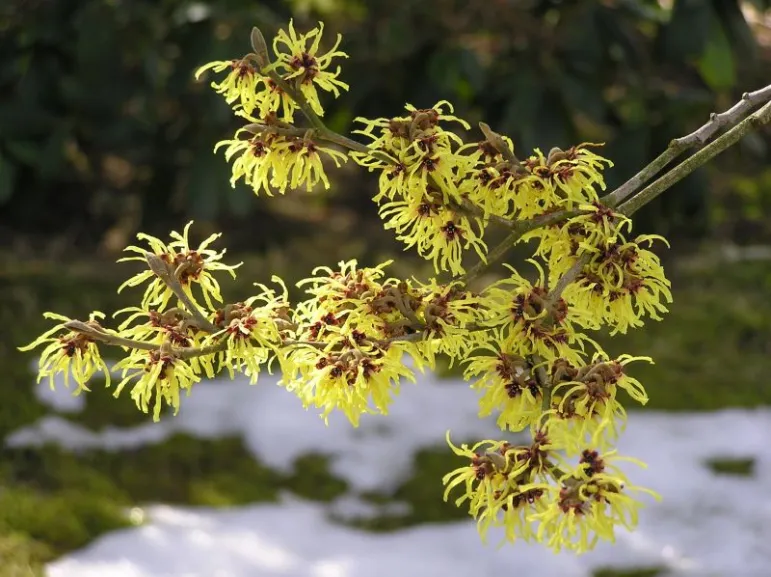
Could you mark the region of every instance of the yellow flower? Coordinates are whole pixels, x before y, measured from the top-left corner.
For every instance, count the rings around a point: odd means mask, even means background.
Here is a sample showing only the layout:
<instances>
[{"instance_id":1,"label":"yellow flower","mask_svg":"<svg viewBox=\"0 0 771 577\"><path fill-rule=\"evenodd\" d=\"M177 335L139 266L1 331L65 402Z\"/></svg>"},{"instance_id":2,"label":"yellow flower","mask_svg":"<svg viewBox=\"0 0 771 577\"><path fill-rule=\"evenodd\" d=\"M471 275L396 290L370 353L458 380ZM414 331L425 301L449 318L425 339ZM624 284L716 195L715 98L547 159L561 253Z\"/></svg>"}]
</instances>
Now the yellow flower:
<instances>
[{"instance_id":1,"label":"yellow flower","mask_svg":"<svg viewBox=\"0 0 771 577\"><path fill-rule=\"evenodd\" d=\"M190 221L185 227L182 234L174 231L170 234L172 240L168 245L157 238L143 233L137 234L137 239L147 241L150 250L132 245L124 250L141 255L122 258L117 262L132 261L147 262L145 254L149 252L161 258L168 267L171 274L176 277L185 293L192 301L197 302L191 288L194 283L198 285L209 309L215 309L212 300L222 302L219 284L211 273L215 271L227 271L235 279L235 271L241 264L231 266L220 262L226 250L218 252L207 247L220 237L220 233L211 235L195 249L190 247L188 235L189 229L194 222ZM151 270L145 270L125 282L118 288L119 293L125 288L137 286L150 279L142 301L142 308L155 307L159 310L164 309L174 295L170 287Z\"/></svg>"},{"instance_id":2,"label":"yellow flower","mask_svg":"<svg viewBox=\"0 0 771 577\"><path fill-rule=\"evenodd\" d=\"M498 152L487 140L480 143L467 144L460 148L458 153L470 151L469 162L465 172L468 176L459 185L460 192L473 204L481 208L486 216L495 215L512 219L528 219L542 214L562 203L562 197L552 183L547 174L535 174L526 162L512 163ZM502 136L503 141L512 151L515 147L508 137Z\"/></svg>"},{"instance_id":3,"label":"yellow flower","mask_svg":"<svg viewBox=\"0 0 771 577\"><path fill-rule=\"evenodd\" d=\"M348 85L338 79L340 66L333 72L328 68L335 57L349 57L346 53L337 50L342 38L339 34L333 47L326 53L319 52L324 26L320 21L318 27L305 34L298 34L294 29L292 20L290 20L288 33L280 29L273 42L273 48L278 60L267 69L274 69L281 74L284 80L293 81L298 85L303 95L317 115L323 116L324 112L318 96L317 88L331 93L337 98L340 94L340 90L348 90Z\"/></svg>"},{"instance_id":4,"label":"yellow flower","mask_svg":"<svg viewBox=\"0 0 771 577\"><path fill-rule=\"evenodd\" d=\"M260 294L249 298L245 302L228 305L215 316L215 324L223 329L208 336L203 343L203 347L217 347L224 340L227 346L224 350L217 353L220 368L226 368L233 379L234 371L242 372L249 377L252 384L256 384L262 364L267 364L277 351L283 340L279 324L288 308L288 304L286 287L278 277L273 277L274 281L279 282L283 290L283 294L277 295L275 291L263 285L256 285L263 290Z\"/></svg>"},{"instance_id":5,"label":"yellow flower","mask_svg":"<svg viewBox=\"0 0 771 577\"><path fill-rule=\"evenodd\" d=\"M482 261L486 261L487 247L482 238L484 227L481 219L473 219L459 212L449 209L434 198L425 196L403 201L391 201L382 205L379 212L384 221L386 229L394 229L397 234L397 239L405 243L405 249L415 247L420 256L433 262L435 272L448 271L454 275L460 275L466 272L462 264L464 250L473 249Z\"/></svg>"},{"instance_id":6,"label":"yellow flower","mask_svg":"<svg viewBox=\"0 0 771 577\"><path fill-rule=\"evenodd\" d=\"M467 122L453 115L453 107L448 101L442 100L429 109L418 109L409 103L404 106L408 114L400 117L369 119L358 117L353 120L364 125L364 129L352 131L356 134L361 134L373 140L370 149L380 151L390 156L397 157L400 152L408 151L410 157L421 157L442 150L448 151L455 145L462 145L462 140L454 133L444 130L440 123L444 121L458 122L466 131L470 128ZM368 154L354 153L354 158L364 161L371 158ZM444 111L445 107L449 114Z\"/></svg>"},{"instance_id":7,"label":"yellow flower","mask_svg":"<svg viewBox=\"0 0 771 577\"><path fill-rule=\"evenodd\" d=\"M469 173L467 177L461 181L458 187L459 193L477 207L481 208L485 217L492 215L508 218L519 218L512 205L514 199L524 197L516 194L517 186L517 179L512 171L491 166L482 166Z\"/></svg>"},{"instance_id":8,"label":"yellow flower","mask_svg":"<svg viewBox=\"0 0 771 577\"><path fill-rule=\"evenodd\" d=\"M228 76L220 83L212 82L211 85L217 93L222 94L228 104L236 103L249 115L259 104L258 96L265 81L254 63L248 57L239 60L221 61L210 62L200 67L194 75L197 80L206 70L213 70L216 74L228 70Z\"/></svg>"},{"instance_id":9,"label":"yellow flower","mask_svg":"<svg viewBox=\"0 0 771 577\"><path fill-rule=\"evenodd\" d=\"M467 174L477 162L477 157L459 154L463 147L461 138L439 126L441 121L455 121L468 129L468 124L451 114L453 109L448 102L442 101L429 109L418 109L408 104L406 108L409 114L403 117L370 120L359 118L355 119L365 125L363 130L353 131L373 139L368 152L351 152L351 158L370 171L379 171L379 192L372 198L376 203L384 202L379 211L387 229L396 229L398 239L404 242L408 248L414 247L421 256L432 261L436 272L447 271L454 275L463 274L464 270L461 263L464 250L473 248L483 261L488 250L482 239L484 228L483 219L470 217L457 209L463 201L461 186Z\"/></svg>"},{"instance_id":10,"label":"yellow flower","mask_svg":"<svg viewBox=\"0 0 771 577\"><path fill-rule=\"evenodd\" d=\"M640 243L661 240L666 242L663 238L652 235L643 235L628 243L621 235L592 258L574 283L570 284L563 293L564 299L572 305L591 312L592 316L613 328L611 334L624 333L630 328L642 326L644 315L656 320L661 320L661 314L668 311L666 304L672 302L670 282L666 277L658 257L651 251L641 247Z\"/></svg>"},{"instance_id":11,"label":"yellow flower","mask_svg":"<svg viewBox=\"0 0 771 577\"><path fill-rule=\"evenodd\" d=\"M252 384L256 383L260 372L261 366L269 360L276 349L281 340L277 326L269 315L264 315L260 309L253 309L245 304L233 308L229 315L230 319L225 328L210 336L212 342L219 342L224 339L226 343L226 349L218 353L219 366L226 368L233 379L234 371L242 372L249 377Z\"/></svg>"},{"instance_id":12,"label":"yellow flower","mask_svg":"<svg viewBox=\"0 0 771 577\"><path fill-rule=\"evenodd\" d=\"M631 220L596 202L591 204L582 204L577 208L584 212L570 219L563 224L559 224L531 233L527 239L536 238L540 241L537 253L547 259L549 266L549 283L556 284L561 276L569 270L578 258L584 255L596 256L606 251L624 237L623 230L631 228Z\"/></svg>"},{"instance_id":13,"label":"yellow flower","mask_svg":"<svg viewBox=\"0 0 771 577\"><path fill-rule=\"evenodd\" d=\"M599 539L615 542L615 527L620 525L631 531L637 525L638 511L642 504L630 496L628 492L644 492L658 498L657 494L650 490L630 485L627 479L611 461L618 460L628 460L644 467L643 463L634 459L618 457L614 451L600 455L597 451L584 450L578 468L564 476L558 498L544 511L533 516L539 523L537 537L556 552L564 548L580 553L593 549Z\"/></svg>"},{"instance_id":14,"label":"yellow flower","mask_svg":"<svg viewBox=\"0 0 771 577\"><path fill-rule=\"evenodd\" d=\"M239 134L247 131L242 128L237 131L235 139L219 141L214 148L215 152L221 147L226 146L225 155L227 162L237 155L232 166L231 186L235 187L237 181L241 178L258 194L261 190L272 197L272 187L284 194L288 188L295 189L305 187L306 191L311 191L320 181L327 190L331 187L322 162L322 154L333 161L337 167L348 160L346 155L331 148L319 146L311 139L284 136L267 132L250 136L246 139L237 138Z\"/></svg>"},{"instance_id":15,"label":"yellow flower","mask_svg":"<svg viewBox=\"0 0 771 577\"><path fill-rule=\"evenodd\" d=\"M196 328L190 315L181 309L173 308L161 312L153 309L144 309L140 307L129 307L116 311L113 316L129 314L118 327L118 333L122 337L160 345L167 340L176 347L193 347L199 345L202 341L204 334ZM145 322L135 323L140 319L145 318Z\"/></svg>"},{"instance_id":16,"label":"yellow flower","mask_svg":"<svg viewBox=\"0 0 771 577\"><path fill-rule=\"evenodd\" d=\"M314 298L297 306L297 318L299 323L307 327L306 332L298 331L298 338L320 338L314 331L320 330L312 324L320 317L332 315L326 324L350 326L355 328L362 323L372 326L377 324L377 315L373 307L373 301L385 291L386 285L393 284L385 278L385 268L393 261L388 261L374 267L359 268L356 260L338 262L339 271L325 266L315 268L312 272L313 276L298 282L297 287L306 287L305 292Z\"/></svg>"},{"instance_id":17,"label":"yellow flower","mask_svg":"<svg viewBox=\"0 0 771 577\"><path fill-rule=\"evenodd\" d=\"M323 348L307 345L299 345L290 349L280 361L283 371L282 384L299 397L305 407L313 406L322 409L322 416L326 422L332 410L340 410L348 419L354 427L358 426L361 415L365 413L387 413L394 394L398 393L402 377L415 382L414 374L404 363L403 355L410 347L402 347L398 341L382 347L371 341L362 333L342 330L336 339L327 338L328 345Z\"/></svg>"},{"instance_id":18,"label":"yellow flower","mask_svg":"<svg viewBox=\"0 0 771 577\"><path fill-rule=\"evenodd\" d=\"M432 348L431 356L435 352L447 355L452 363L456 359L466 358L470 351L476 348L487 339L481 326L487 312L482 306L482 301L478 294L464 289L461 283L438 284L435 279L431 279L427 284L415 286L421 293L421 305L417 313L423 318L425 325L425 339L419 344L419 348Z\"/></svg>"},{"instance_id":19,"label":"yellow flower","mask_svg":"<svg viewBox=\"0 0 771 577\"><path fill-rule=\"evenodd\" d=\"M258 112L261 119L275 118L291 124L294 118L294 114L298 107L293 98L287 95L280 86L277 85L274 80L268 77L264 79L265 84L265 88L257 94L257 103L255 107ZM249 115L251 112L244 110L245 114ZM237 110L237 115L241 112Z\"/></svg>"},{"instance_id":20,"label":"yellow flower","mask_svg":"<svg viewBox=\"0 0 771 577\"><path fill-rule=\"evenodd\" d=\"M37 382L48 377L50 387L54 390L54 376L58 373L63 373L65 385L69 389L71 374L78 386L74 394L89 390L87 384L96 372L100 371L104 373L107 387L110 383L110 372L105 363L102 359L96 342L83 333L66 329L65 324L73 320L65 316L50 312L45 312L43 318L56 320L61 322L41 335L31 343L18 349L22 351L27 351L44 344L48 343L40 356ZM102 332L106 332L99 323L97 319L103 319L105 315L101 312L95 311L89 315L89 320L85 323L91 327ZM57 336L53 335L63 330L67 330L65 334Z\"/></svg>"},{"instance_id":21,"label":"yellow flower","mask_svg":"<svg viewBox=\"0 0 771 577\"><path fill-rule=\"evenodd\" d=\"M647 394L639 381L625 373L625 365L638 360L652 362L651 358L622 355L613 361L597 353L588 365L577 367L562 359L553 362L550 372L550 379L553 384L551 408L547 411L549 434L570 454L577 452L579 447L588 442L603 449L611 445L625 425L626 411L617 399L617 390L621 388L627 392L632 399L644 405L648 400Z\"/></svg>"},{"instance_id":22,"label":"yellow flower","mask_svg":"<svg viewBox=\"0 0 771 577\"><path fill-rule=\"evenodd\" d=\"M564 209L573 210L575 204L597 201L598 197L595 185L604 191L605 185L602 173L604 165L613 166L612 162L590 151L588 147L596 147L602 144L583 143L565 150L553 149L547 157L538 148L524 163L525 167L534 175L543 178L547 178L555 189L561 193Z\"/></svg>"},{"instance_id":23,"label":"yellow flower","mask_svg":"<svg viewBox=\"0 0 771 577\"><path fill-rule=\"evenodd\" d=\"M479 401L480 417L485 417L498 411L497 424L500 428L517 431L536 423L541 416L543 392L536 378L534 368L528 360L516 354L506 352L500 343L483 345L483 350L488 350L494 354L484 355L479 352L474 354L470 359L464 373L464 379L469 380L481 375L471 387L483 393Z\"/></svg>"},{"instance_id":24,"label":"yellow flower","mask_svg":"<svg viewBox=\"0 0 771 577\"><path fill-rule=\"evenodd\" d=\"M373 139L368 152L352 152L350 157L370 171L381 170L380 181L380 192L373 198L377 202L384 198L394 200L398 195L407 200L420 200L426 193L430 185L444 202L461 200L456 181L476 164L477 159L456 153L462 145L462 140L455 134L442 128L439 123L444 120L456 121L468 129L468 124L451 114L445 114L442 108L447 107L452 113L452 106L443 100L430 109L419 109L407 104L408 117L384 118L369 120L361 118L354 119L364 124L365 128L354 132Z\"/></svg>"},{"instance_id":25,"label":"yellow flower","mask_svg":"<svg viewBox=\"0 0 771 577\"><path fill-rule=\"evenodd\" d=\"M285 191L288 182L273 184L275 171L284 158L280 151L286 148L288 143L281 137L275 134L252 134L242 128L236 131L235 139L218 141L214 148L214 152L225 146L225 158L228 163L237 155L232 165L231 187L235 188L237 181L241 178L252 188L256 195L263 190L268 196L272 196L271 186L277 186L281 192ZM243 133L249 134L249 138L238 138ZM279 187L282 183L284 188Z\"/></svg>"},{"instance_id":26,"label":"yellow flower","mask_svg":"<svg viewBox=\"0 0 771 577\"><path fill-rule=\"evenodd\" d=\"M499 328L507 351L522 356L537 354L549 361L561 357L578 364L585 344L589 342L597 351L601 350L600 346L584 334L577 332L573 325L578 324L593 326L590 312L577 306L568 304L564 298L552 299L545 285L544 271L536 261L529 260L539 271L539 280L532 284L511 267L512 275L508 278L493 284L485 291L486 305L491 313L491 319L485 322L490 326Z\"/></svg>"},{"instance_id":27,"label":"yellow flower","mask_svg":"<svg viewBox=\"0 0 771 577\"><path fill-rule=\"evenodd\" d=\"M339 409L357 426L361 413L385 413L402 377L414 380L413 371L405 365L405 356L412 357L419 371L426 365L433 368L437 351L459 356L471 323L477 316L477 299L472 293L432 282L426 285L385 277L385 268L391 261L375 267L359 268L356 260L339 263L339 269L320 267L313 271L314 276L298 283L312 297L297 304L294 311L295 337L299 342L288 351L282 350L277 356L283 372L285 385L300 397L305 406L320 407L325 418L332 410Z\"/></svg>"},{"instance_id":28,"label":"yellow flower","mask_svg":"<svg viewBox=\"0 0 771 577\"><path fill-rule=\"evenodd\" d=\"M477 520L477 528L483 541L490 527L504 527L507 540L512 542L519 538L527 541L535 536L532 519L535 515L546 511L550 487L546 481L549 466L550 447L545 437L537 437L530 447L515 447L504 441L485 440L475 444L470 450L466 444L457 447L450 442L448 431L447 441L454 453L470 460L470 464L454 470L444 476L442 483L446 486L444 496L446 502L454 488L462 487L463 491L455 501L456 507L468 501L469 514Z\"/></svg>"},{"instance_id":29,"label":"yellow flower","mask_svg":"<svg viewBox=\"0 0 771 577\"><path fill-rule=\"evenodd\" d=\"M159 350L151 351L135 350L115 365L114 370L122 372L122 378L113 395L117 397L125 386L133 381L131 396L140 410L146 413L153 402L153 421L159 421L163 402L174 408L174 415L178 412L180 405L180 392L185 391L189 394L192 385L200 380L189 363L175 355L168 343L164 343Z\"/></svg>"}]
</instances>

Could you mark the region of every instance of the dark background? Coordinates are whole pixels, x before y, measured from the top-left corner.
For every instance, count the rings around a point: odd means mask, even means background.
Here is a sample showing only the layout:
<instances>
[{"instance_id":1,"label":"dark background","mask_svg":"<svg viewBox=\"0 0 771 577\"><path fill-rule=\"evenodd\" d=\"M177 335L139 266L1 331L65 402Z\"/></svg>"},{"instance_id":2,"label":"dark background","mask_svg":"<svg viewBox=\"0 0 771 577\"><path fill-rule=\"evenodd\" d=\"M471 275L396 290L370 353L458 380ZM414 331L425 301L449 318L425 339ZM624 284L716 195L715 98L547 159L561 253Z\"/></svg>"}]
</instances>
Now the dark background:
<instances>
[{"instance_id":1,"label":"dark background","mask_svg":"<svg viewBox=\"0 0 771 577\"><path fill-rule=\"evenodd\" d=\"M6 0L0 9L0 244L22 252L100 251L109 255L122 248L139 229L160 234L192 217L228 231L231 246L255 251L282 244L289 236L312 234L331 214L377 229L371 182L358 171L346 171L331 193L310 202L299 194L277 201L255 198L246 186L230 189L226 162L211 153L214 142L230 136L239 122L206 82L194 82L193 71L208 60L236 58L249 51L248 33L257 24L268 39L293 16L299 29L310 29L319 18L326 22L329 41L337 31L344 35L343 49L350 54L341 76L352 88L337 102L326 100L328 124L339 132L349 130L352 118L398 115L406 101L424 107L448 98L474 126L480 119L513 138L518 151L602 140L617 167L608 174L609 185L618 184L662 150L670 139L697 128L711 111L725 109L744 92L768 84L771 58L768 1L708 0L664 2L649 0L562 1L552 0L304 0L282 1L222 0L208 4L177 0ZM716 169L699 171L641 215L643 226L692 240L718 234L743 243L756 242L768 234L767 220L760 217L771 203L768 134L751 136L717 162Z\"/></svg>"}]
</instances>

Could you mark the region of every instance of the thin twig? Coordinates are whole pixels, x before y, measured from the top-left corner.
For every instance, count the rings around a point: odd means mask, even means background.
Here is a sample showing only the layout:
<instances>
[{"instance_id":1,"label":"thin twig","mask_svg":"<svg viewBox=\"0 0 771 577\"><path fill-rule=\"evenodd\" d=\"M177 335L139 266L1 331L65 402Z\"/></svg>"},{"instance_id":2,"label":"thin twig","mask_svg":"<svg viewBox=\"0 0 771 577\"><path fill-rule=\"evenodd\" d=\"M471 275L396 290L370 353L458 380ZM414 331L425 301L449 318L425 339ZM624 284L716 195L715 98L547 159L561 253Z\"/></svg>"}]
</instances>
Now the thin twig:
<instances>
[{"instance_id":1,"label":"thin twig","mask_svg":"<svg viewBox=\"0 0 771 577\"><path fill-rule=\"evenodd\" d=\"M479 127L486 139L502 156L502 157L514 167L519 167L521 163L511 148L501 135L493 131L490 126L483 122L479 122Z\"/></svg>"},{"instance_id":2,"label":"thin twig","mask_svg":"<svg viewBox=\"0 0 771 577\"><path fill-rule=\"evenodd\" d=\"M353 151L364 153L369 153L371 152L366 145L337 133L329 129L318 115L313 110L302 92L299 88L293 87L274 70L269 70L262 73L267 74L272 81L297 104L300 110L316 131L318 137Z\"/></svg>"},{"instance_id":3,"label":"thin twig","mask_svg":"<svg viewBox=\"0 0 771 577\"><path fill-rule=\"evenodd\" d=\"M109 345L144 350L154 350L158 349L160 345L135 340L122 337L102 331L80 320L70 320L64 324L64 327L71 331L81 333L92 339Z\"/></svg>"},{"instance_id":4,"label":"thin twig","mask_svg":"<svg viewBox=\"0 0 771 577\"><path fill-rule=\"evenodd\" d=\"M725 112L718 114L714 113L710 116L710 120L695 131L685 136L672 140L666 150L629 180L601 199L602 204L612 208L620 204L637 191L660 172L671 162L690 148L701 147L719 131L725 128L734 126L755 107L771 100L771 85L750 93L744 93L741 100Z\"/></svg>"},{"instance_id":5,"label":"thin twig","mask_svg":"<svg viewBox=\"0 0 771 577\"><path fill-rule=\"evenodd\" d=\"M126 338L100 330L82 321L74 319L64 324L65 328L71 331L81 333L96 341L111 346L141 350L154 351L160 348L162 344L140 341ZM228 339L223 339L213 344L202 347L174 347L170 349L172 355L181 359L187 359L214 354L226 350L228 345ZM387 346L392 343L405 342L413 342L423 340L426 336L426 326L419 326L414 333L381 340L371 340L370 342L381 347ZM320 349L325 349L330 343L286 339L282 341L280 348L304 346ZM486 327L470 327L469 331L486 330Z\"/></svg>"},{"instance_id":6,"label":"thin twig","mask_svg":"<svg viewBox=\"0 0 771 577\"><path fill-rule=\"evenodd\" d=\"M374 151L364 144L335 132L328 128L321 118L317 115L308 102L301 90L293 87L287 82L274 70L262 71L269 76L273 82L297 104L300 110L313 127L315 138L333 143L352 151L373 156L379 159L389 162L397 162L387 155ZM460 203L454 203L452 207L456 210L478 217L482 216L482 210L466 200ZM488 218L489 221L506 228L512 228L516 227L516 222L494 215ZM308 132L301 129L293 129L265 127L281 134L285 134L293 136L299 136ZM442 189L429 174L429 181L438 189ZM260 124L252 124L247 127L260 127Z\"/></svg>"},{"instance_id":7,"label":"thin twig","mask_svg":"<svg viewBox=\"0 0 771 577\"><path fill-rule=\"evenodd\" d=\"M669 188L725 150L737 143L740 139L760 126L771 122L771 102L767 102L762 108L746 118L727 132L695 153L680 164L653 182L629 200L620 205L617 211L627 216L631 216L635 212Z\"/></svg>"},{"instance_id":8,"label":"thin twig","mask_svg":"<svg viewBox=\"0 0 771 577\"><path fill-rule=\"evenodd\" d=\"M480 261L458 280L464 284L468 284L479 277L482 274L493 264L500 260L519 239L527 233L537 229L559 223L581 213L581 211L556 211L526 220L514 221L513 231L508 235L488 253L485 261Z\"/></svg>"},{"instance_id":9,"label":"thin twig","mask_svg":"<svg viewBox=\"0 0 771 577\"><path fill-rule=\"evenodd\" d=\"M551 403L551 391L552 385L549 380L543 363L543 359L537 354L531 355L532 366L532 370L535 374L536 380L542 391L542 399L541 410L543 414L550 409Z\"/></svg>"},{"instance_id":10,"label":"thin twig","mask_svg":"<svg viewBox=\"0 0 771 577\"><path fill-rule=\"evenodd\" d=\"M204 331L211 333L218 331L217 327L206 318L199 308L193 301L184 291L177 277L170 269L169 265L156 255L152 253L145 253L146 259L150 268L168 287L183 304L194 318L199 328Z\"/></svg>"},{"instance_id":11,"label":"thin twig","mask_svg":"<svg viewBox=\"0 0 771 577\"><path fill-rule=\"evenodd\" d=\"M579 275L582 271L584 267L588 264L592 256L588 253L584 253L560 278L555 286L549 294L547 300L552 303L556 303L560 299L562 294L569 284L573 282Z\"/></svg>"}]
</instances>

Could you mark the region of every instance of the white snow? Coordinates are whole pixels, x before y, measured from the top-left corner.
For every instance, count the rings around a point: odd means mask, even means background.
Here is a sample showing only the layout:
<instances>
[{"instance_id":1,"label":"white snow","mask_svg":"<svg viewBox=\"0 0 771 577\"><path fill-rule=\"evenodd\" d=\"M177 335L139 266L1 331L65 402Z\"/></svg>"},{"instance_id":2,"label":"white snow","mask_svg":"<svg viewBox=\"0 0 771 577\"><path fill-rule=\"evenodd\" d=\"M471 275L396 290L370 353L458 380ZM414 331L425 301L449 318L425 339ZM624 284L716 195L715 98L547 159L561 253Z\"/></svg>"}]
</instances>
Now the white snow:
<instances>
[{"instance_id":1,"label":"white snow","mask_svg":"<svg viewBox=\"0 0 771 577\"><path fill-rule=\"evenodd\" d=\"M405 385L388 416L367 416L356 430L341 415L333 414L327 427L313 410L303 411L298 400L267 377L251 388L244 381L199 383L176 417L127 429L109 428L95 433L51 415L7 438L10 445L37 445L52 441L71 449L101 447L115 450L162 441L178 431L204 437L240 435L258 460L280 470L291 470L295 459L308 452L329 455L332 472L349 483L352 493L328 505L305 502L286 494L280 503L226 509L192 508L151 505L130 515L146 522L141 526L108 534L86 547L48 565L49 577L380 577L421 577L484 574L585 577L598 567L667 566L673 575L767 577L771 572L771 431L771 409L726 410L713 413L673 414L634 411L619 444L620 453L648 462L646 470L629 463L625 470L635 484L651 488L663 495L662 503L646 498L637 532L620 531L616 545L604 544L581 557L567 553L555 555L538 545L519 543L497 549L494 534L489 545L481 544L472 522L423 526L384 534L370 534L337 524L332 518L404 513L405 503L376 507L360 500L357 495L368 490L389 491L409 477L414 453L424 447L444 447L444 432L450 428L454 442L501 437L493 422L476 417L476 397L464 383L424 376L417 385ZM705 458L755 458L753 476L717 475L704 465ZM115 402L131 402L126 396Z\"/></svg>"},{"instance_id":2,"label":"white snow","mask_svg":"<svg viewBox=\"0 0 771 577\"><path fill-rule=\"evenodd\" d=\"M67 389L64 385L64 375L59 373L54 376L54 387L51 388L48 377L36 383L34 391L36 397L41 403L58 412L67 413L77 413L83 410L85 406L85 397L82 395L73 395L71 389ZM35 360L30 369L33 374L37 374L39 361Z\"/></svg>"}]
</instances>

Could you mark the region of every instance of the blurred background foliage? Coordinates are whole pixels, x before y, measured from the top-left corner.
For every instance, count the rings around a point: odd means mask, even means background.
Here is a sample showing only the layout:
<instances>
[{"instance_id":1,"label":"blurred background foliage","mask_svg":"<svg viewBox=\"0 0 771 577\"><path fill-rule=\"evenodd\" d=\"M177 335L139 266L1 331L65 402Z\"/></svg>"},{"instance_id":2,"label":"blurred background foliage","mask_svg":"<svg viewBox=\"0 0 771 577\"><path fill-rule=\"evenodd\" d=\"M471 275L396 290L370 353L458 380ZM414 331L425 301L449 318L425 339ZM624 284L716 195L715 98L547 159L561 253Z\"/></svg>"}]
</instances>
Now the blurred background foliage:
<instances>
[{"instance_id":1,"label":"blurred background foliage","mask_svg":"<svg viewBox=\"0 0 771 577\"><path fill-rule=\"evenodd\" d=\"M322 18L331 33L342 32L350 59L344 62L343 79L351 85L350 93L328 105L327 122L337 131L348 131L355 116L398 115L406 101L424 107L446 98L473 124L482 119L513 138L519 152L589 141L607 142L606 153L617 165L608 175L610 187L632 174L664 148L670 139L697 128L713 110L727 109L742 93L768 83L771 59L770 0L466 0L221 0L209 3L184 0L4 0L0 10L0 244L17 252L101 251L108 255L122 248L138 229L160 234L190 217L228 231L229 246L258 250L284 242L290 236L317 234L320 221L334 233L351 236L354 223L377 226L370 177L352 168L340 173L330 194L267 200L255 197L245 186L229 187L227 163L211 152L214 142L229 137L239 122L206 83L193 81L193 70L207 61L241 56L248 51L249 28L257 24L269 38L293 16L298 27L306 29ZM718 160L716 166L693 174L641 215L643 227L692 241L715 235L739 242L757 242L771 235L767 214L771 199L771 169L749 179L770 163L769 137L755 134Z\"/></svg>"},{"instance_id":2,"label":"blurred background foliage","mask_svg":"<svg viewBox=\"0 0 771 577\"><path fill-rule=\"evenodd\" d=\"M406 101L424 108L447 98L472 125L481 120L513 138L520 157L532 149L602 140L616 167L606 174L612 188L662 151L670 139L698 128L712 111L728 109L744 92L767 85L771 78L771 0L220 0L208 3L185 0L1 0L0 5L0 327L0 576L41 575L43 563L127 522L122 510L153 500L217 506L274 499L279 486L299 495L328 501L345 489L318 455L307 455L291 475L279 475L253 460L237 437L208 442L188 437L113 455L98 451L70 453L51 445L38 450L4 446L6 436L52 412L35 396L30 358L15 349L50 326L40 316L45 309L80 318L93 309L109 311L133 304L137 291L113 292L129 271L108 263L141 230L162 236L194 217L199 239L207 230L225 230L224 244L246 262L237 281L222 286L226 300L242 299L254 282L278 274L291 284L315 266L357 256L370 263L402 249L376 219L373 178L351 165L334 174L330 192L257 199L247 187L230 188L228 165L211 151L215 142L230 137L240 122L206 83L193 80L195 68L211 60L238 57L249 51L249 30L257 24L268 39L292 17L302 30L323 19L329 32L344 35L343 79L352 87L338 102L327 102L327 121L336 131L349 131L353 118L399 115ZM767 374L771 343L771 271L768 246L771 239L771 133L754 133L641 212L636 227L668 235L675 249L666 253L676 301L666 319L608 343L610 353L652 354L658 364L640 369L654 409L690 411L771 404ZM458 510L442 502L439 478L455 464L443 447L416 456L415 475L392 495L370 495L374 503L394 499L412 504L414 512L403 518L377 518L366 527L379 530L458 517ZM95 385L82 413L62 416L95 431L147 421L126 395L116 401L110 391ZM394 276L426 272L426 265L404 257L392 266ZM158 473L148 485L147 470Z\"/></svg>"}]
</instances>

